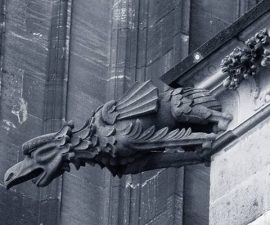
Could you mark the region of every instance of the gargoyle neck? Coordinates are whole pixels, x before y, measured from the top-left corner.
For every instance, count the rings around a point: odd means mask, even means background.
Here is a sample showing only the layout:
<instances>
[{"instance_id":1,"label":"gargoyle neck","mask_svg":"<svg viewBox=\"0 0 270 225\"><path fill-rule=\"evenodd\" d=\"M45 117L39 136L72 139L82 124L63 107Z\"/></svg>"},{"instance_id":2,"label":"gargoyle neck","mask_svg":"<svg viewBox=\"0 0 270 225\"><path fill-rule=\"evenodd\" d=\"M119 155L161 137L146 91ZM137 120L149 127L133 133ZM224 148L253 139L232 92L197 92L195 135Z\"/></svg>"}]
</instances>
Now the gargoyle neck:
<instances>
[{"instance_id":1,"label":"gargoyle neck","mask_svg":"<svg viewBox=\"0 0 270 225\"><path fill-rule=\"evenodd\" d=\"M84 125L83 127L76 131L72 131L70 135L70 145L69 158L69 162L74 164L77 169L81 166L84 166L86 162L91 163L99 152L99 148L97 147L98 143L98 139L96 133L96 128L94 122L95 118L91 117Z\"/></svg>"}]
</instances>

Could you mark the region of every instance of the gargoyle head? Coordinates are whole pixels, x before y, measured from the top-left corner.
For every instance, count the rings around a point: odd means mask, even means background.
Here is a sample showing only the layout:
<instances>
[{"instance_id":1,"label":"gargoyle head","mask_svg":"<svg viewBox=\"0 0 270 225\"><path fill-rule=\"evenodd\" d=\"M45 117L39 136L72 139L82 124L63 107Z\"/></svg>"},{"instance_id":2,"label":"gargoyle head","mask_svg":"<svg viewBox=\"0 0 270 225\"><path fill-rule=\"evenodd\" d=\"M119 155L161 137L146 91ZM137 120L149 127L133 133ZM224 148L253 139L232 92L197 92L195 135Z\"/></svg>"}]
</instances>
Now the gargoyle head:
<instances>
[{"instance_id":1,"label":"gargoyle head","mask_svg":"<svg viewBox=\"0 0 270 225\"><path fill-rule=\"evenodd\" d=\"M55 178L59 176L65 172L63 171L69 170L69 160L72 154L70 151L71 145L70 139L72 134L73 125L74 124L70 123L63 126L58 133L52 133L36 137L24 143L22 147L23 152L24 156L24 160L14 165L14 166L7 170L4 179L5 184L8 189L17 184L27 181L31 179L37 186L42 187L47 185Z\"/></svg>"}]
</instances>

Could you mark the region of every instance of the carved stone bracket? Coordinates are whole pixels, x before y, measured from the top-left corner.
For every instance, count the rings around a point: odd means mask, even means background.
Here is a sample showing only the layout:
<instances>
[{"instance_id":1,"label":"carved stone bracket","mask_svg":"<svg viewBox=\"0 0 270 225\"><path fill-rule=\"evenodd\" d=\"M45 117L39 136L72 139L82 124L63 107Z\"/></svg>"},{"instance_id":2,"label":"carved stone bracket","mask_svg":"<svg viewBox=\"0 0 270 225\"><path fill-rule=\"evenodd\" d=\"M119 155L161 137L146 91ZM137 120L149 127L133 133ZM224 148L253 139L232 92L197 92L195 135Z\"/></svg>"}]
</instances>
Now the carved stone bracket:
<instances>
[{"instance_id":1,"label":"carved stone bracket","mask_svg":"<svg viewBox=\"0 0 270 225\"><path fill-rule=\"evenodd\" d=\"M234 49L232 53L231 53L223 59L221 63L221 67L223 72L229 76L224 80L223 84L225 88L230 89L234 89L238 88L239 84L244 80L255 76L259 70L262 65L264 67L270 64L270 39L269 34L267 29L263 29L257 33L252 37L245 42L245 47L242 48L238 47Z\"/></svg>"}]
</instances>

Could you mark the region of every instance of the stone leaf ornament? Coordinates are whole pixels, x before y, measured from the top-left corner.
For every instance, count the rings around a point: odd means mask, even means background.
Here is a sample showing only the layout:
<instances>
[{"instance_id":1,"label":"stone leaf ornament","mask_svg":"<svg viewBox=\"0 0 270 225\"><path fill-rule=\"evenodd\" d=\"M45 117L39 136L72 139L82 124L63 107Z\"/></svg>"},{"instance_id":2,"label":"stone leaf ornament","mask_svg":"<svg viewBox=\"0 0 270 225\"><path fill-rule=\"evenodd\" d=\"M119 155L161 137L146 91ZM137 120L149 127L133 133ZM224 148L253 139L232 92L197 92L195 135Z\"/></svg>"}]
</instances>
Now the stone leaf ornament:
<instances>
[{"instance_id":1,"label":"stone leaf ornament","mask_svg":"<svg viewBox=\"0 0 270 225\"><path fill-rule=\"evenodd\" d=\"M269 34L267 29L263 29L257 33L252 37L245 42L245 46L242 48L238 47L234 49L231 53L222 60L221 64L222 72L229 76L224 80L223 84L225 88L230 89L236 89L240 84L243 80L253 77L258 73L260 67L262 66L264 67L270 64L270 39Z\"/></svg>"},{"instance_id":2,"label":"stone leaf ornament","mask_svg":"<svg viewBox=\"0 0 270 225\"><path fill-rule=\"evenodd\" d=\"M34 138L23 144L22 148L24 156L24 160L16 164L6 172L4 180L6 187L8 188L31 179L39 187L47 186L54 179L61 175L66 171L70 171L70 163L78 169L86 164L94 165L98 164L102 168L106 167L113 175L121 176L125 174L134 174L149 170L201 163L209 160L204 156L211 148L212 143L216 138L218 132L225 130L232 119L230 115L222 112L220 103L207 90L190 88L167 89L162 94L149 80L143 83L137 83L118 101L112 100L97 109L81 129L75 130L72 122L65 124L58 132L44 135Z\"/></svg>"}]
</instances>

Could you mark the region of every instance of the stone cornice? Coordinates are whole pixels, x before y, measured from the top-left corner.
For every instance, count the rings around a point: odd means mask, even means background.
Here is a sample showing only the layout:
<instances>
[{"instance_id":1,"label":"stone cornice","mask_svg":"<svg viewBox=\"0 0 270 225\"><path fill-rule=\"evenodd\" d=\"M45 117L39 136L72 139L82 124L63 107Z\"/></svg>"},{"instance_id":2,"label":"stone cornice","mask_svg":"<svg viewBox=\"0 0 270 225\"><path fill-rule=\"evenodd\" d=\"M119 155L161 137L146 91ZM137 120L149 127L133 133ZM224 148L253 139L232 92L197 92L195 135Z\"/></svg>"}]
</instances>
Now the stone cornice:
<instances>
[{"instance_id":1,"label":"stone cornice","mask_svg":"<svg viewBox=\"0 0 270 225\"><path fill-rule=\"evenodd\" d=\"M175 87L179 86L181 83L190 72L192 70L206 61L210 55L214 53L222 47L228 44L232 39L236 37L245 29L250 26L250 25L270 11L270 1L264 0L240 18L230 26L219 33L213 38L209 41L204 44L188 56L182 61L176 65L170 70L161 77L162 80L169 85Z\"/></svg>"}]
</instances>

